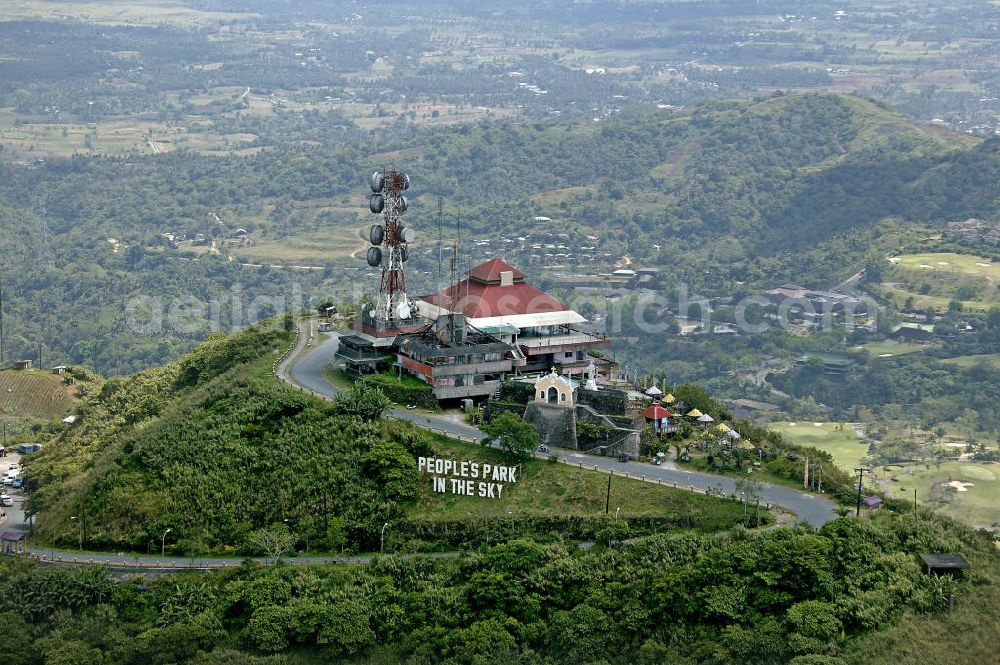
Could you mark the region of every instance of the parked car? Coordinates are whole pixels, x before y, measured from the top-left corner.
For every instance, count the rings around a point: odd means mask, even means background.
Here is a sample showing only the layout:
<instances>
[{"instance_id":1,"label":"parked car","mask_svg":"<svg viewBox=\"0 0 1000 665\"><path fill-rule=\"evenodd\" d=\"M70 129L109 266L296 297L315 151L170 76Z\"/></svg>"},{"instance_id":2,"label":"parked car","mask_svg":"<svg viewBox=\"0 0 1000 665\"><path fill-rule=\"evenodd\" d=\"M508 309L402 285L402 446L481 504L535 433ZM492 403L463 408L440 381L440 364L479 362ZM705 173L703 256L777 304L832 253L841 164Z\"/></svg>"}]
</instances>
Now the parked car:
<instances>
[{"instance_id":1,"label":"parked car","mask_svg":"<svg viewBox=\"0 0 1000 665\"><path fill-rule=\"evenodd\" d=\"M24 478L20 477L16 477L13 481L11 485L12 488L17 489L23 487L24 483Z\"/></svg>"},{"instance_id":2,"label":"parked car","mask_svg":"<svg viewBox=\"0 0 1000 665\"><path fill-rule=\"evenodd\" d=\"M10 470L17 470L20 468L19 465L20 464L14 463L12 464L10 464L8 468Z\"/></svg>"},{"instance_id":3,"label":"parked car","mask_svg":"<svg viewBox=\"0 0 1000 665\"><path fill-rule=\"evenodd\" d=\"M662 463L662 459L658 457L654 457L652 460L652 464L655 465L661 465Z\"/></svg>"},{"instance_id":4,"label":"parked car","mask_svg":"<svg viewBox=\"0 0 1000 665\"><path fill-rule=\"evenodd\" d=\"M4 506L9 507L14 505L13 498L6 494L0 494L0 505Z\"/></svg>"}]
</instances>

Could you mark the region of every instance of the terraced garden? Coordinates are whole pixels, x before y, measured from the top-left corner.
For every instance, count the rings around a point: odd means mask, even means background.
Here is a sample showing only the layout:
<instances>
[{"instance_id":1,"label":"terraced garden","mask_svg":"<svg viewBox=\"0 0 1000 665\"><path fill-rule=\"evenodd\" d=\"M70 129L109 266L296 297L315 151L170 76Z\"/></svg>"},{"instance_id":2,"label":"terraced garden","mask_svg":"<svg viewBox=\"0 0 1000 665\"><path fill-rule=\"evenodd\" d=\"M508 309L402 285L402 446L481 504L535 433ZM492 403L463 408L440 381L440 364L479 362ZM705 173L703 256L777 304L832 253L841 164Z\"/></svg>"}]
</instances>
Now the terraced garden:
<instances>
[{"instance_id":1,"label":"terraced garden","mask_svg":"<svg viewBox=\"0 0 1000 665\"><path fill-rule=\"evenodd\" d=\"M50 418L66 414L73 405L75 396L69 387L64 384L60 376L39 371L22 371L6 370L0 372L0 415L8 417L21 417Z\"/></svg>"}]
</instances>

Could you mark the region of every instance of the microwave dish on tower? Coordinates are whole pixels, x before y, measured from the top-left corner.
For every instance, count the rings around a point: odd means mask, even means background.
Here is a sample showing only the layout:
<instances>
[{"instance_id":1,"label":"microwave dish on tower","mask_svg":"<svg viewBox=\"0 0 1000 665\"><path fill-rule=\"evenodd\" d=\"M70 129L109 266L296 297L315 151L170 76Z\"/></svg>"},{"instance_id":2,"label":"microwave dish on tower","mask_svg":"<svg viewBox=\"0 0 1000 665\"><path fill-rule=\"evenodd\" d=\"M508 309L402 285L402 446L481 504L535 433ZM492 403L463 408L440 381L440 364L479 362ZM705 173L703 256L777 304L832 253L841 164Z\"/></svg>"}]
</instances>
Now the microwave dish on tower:
<instances>
[{"instance_id":1,"label":"microwave dish on tower","mask_svg":"<svg viewBox=\"0 0 1000 665\"><path fill-rule=\"evenodd\" d=\"M408 259L407 244L415 239L413 230L402 226L402 214L407 210L408 202L403 192L409 189L410 179L406 174L393 168L373 172L368 180L372 193L369 200L369 211L383 216L383 223L371 225L368 238L373 246L368 249L367 260L371 267L381 267L382 272L377 303L372 315L377 322L384 324L400 323L411 319L413 312L405 287L405 275L402 264Z\"/></svg>"}]
</instances>

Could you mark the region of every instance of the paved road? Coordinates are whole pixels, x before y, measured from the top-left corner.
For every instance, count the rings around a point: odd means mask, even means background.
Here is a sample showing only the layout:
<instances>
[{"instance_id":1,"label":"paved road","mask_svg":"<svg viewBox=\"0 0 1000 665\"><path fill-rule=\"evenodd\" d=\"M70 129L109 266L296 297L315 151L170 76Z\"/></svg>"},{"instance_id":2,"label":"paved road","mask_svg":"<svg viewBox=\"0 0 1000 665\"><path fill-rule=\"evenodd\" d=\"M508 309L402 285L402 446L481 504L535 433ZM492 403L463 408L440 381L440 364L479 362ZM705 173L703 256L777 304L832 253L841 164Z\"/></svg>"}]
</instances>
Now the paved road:
<instances>
[{"instance_id":1,"label":"paved road","mask_svg":"<svg viewBox=\"0 0 1000 665\"><path fill-rule=\"evenodd\" d=\"M339 334L333 333L304 355L299 355L304 349L306 335L301 335L299 345L278 368L279 377L289 382L303 387L320 396L333 397L338 391L324 376L325 369L333 359L339 344ZM452 436L478 441L483 438L482 432L472 426L452 421L442 417L405 409L393 409L390 413L393 418L410 421L420 426L442 431ZM316 340L323 339L317 336Z\"/></svg>"},{"instance_id":2,"label":"paved road","mask_svg":"<svg viewBox=\"0 0 1000 665\"><path fill-rule=\"evenodd\" d=\"M23 509L24 493L22 489L15 490L10 486L4 485L0 491L12 497L15 505L0 508L6 515L6 519L0 518L0 531L29 531L30 525L25 521ZM8 453L8 455L0 459L0 474L5 474L8 470L10 464L21 463L21 456L16 453Z\"/></svg>"},{"instance_id":3,"label":"paved road","mask_svg":"<svg viewBox=\"0 0 1000 665\"><path fill-rule=\"evenodd\" d=\"M33 558L43 563L67 566L102 564L115 571L170 572L215 570L239 567L248 558L222 557L207 557L189 558L170 556L139 556L124 553L116 554L66 551L31 548L30 553ZM353 564L364 564L370 562L378 555L369 554L352 556L283 556L282 561L289 565L306 565L340 563ZM399 555L405 558L427 557L442 558L459 556L461 552L441 552L437 553L409 554ZM270 564L269 559L257 557L250 560L262 565Z\"/></svg>"},{"instance_id":4,"label":"paved road","mask_svg":"<svg viewBox=\"0 0 1000 665\"><path fill-rule=\"evenodd\" d=\"M582 463L585 467L620 472L625 471L633 475L643 475L652 480L700 490L720 489L727 494L735 494L735 480L729 477L677 469L636 462L622 463L612 458L593 456L559 450L570 463ZM303 387L321 396L331 397L339 391L324 378L324 371L335 355L339 341L338 336L334 334L304 355L298 355L304 348L306 334L301 336L299 348L291 353L287 362L279 366L279 375L285 380ZM795 514L797 521L819 526L837 517L834 502L824 497L789 488L764 484L761 501L779 506ZM484 437L475 427L434 416L430 416L401 409L391 411L392 417L410 421L420 426L446 432L451 435L478 441Z\"/></svg>"}]
</instances>

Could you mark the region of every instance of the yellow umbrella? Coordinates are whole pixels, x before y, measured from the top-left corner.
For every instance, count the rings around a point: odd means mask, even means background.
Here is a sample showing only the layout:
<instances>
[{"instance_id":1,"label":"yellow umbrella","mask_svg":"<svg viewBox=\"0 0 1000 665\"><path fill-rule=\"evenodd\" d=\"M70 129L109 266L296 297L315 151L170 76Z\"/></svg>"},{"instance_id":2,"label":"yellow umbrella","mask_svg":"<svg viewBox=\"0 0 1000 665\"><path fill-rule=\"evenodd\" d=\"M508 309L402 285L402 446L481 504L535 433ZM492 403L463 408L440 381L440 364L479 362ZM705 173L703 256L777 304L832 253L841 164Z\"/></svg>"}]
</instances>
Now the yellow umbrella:
<instances>
[{"instance_id":1,"label":"yellow umbrella","mask_svg":"<svg viewBox=\"0 0 1000 665\"><path fill-rule=\"evenodd\" d=\"M717 430L726 433L724 432L728 432L732 429L729 427L724 423L720 423L714 428Z\"/></svg>"},{"instance_id":2,"label":"yellow umbrella","mask_svg":"<svg viewBox=\"0 0 1000 665\"><path fill-rule=\"evenodd\" d=\"M676 399L673 395L668 393L660 399L661 402L665 404L670 404L676 401Z\"/></svg>"},{"instance_id":3,"label":"yellow umbrella","mask_svg":"<svg viewBox=\"0 0 1000 665\"><path fill-rule=\"evenodd\" d=\"M695 408L690 411L686 414L689 417L693 418L697 418L703 415L699 410Z\"/></svg>"},{"instance_id":4,"label":"yellow umbrella","mask_svg":"<svg viewBox=\"0 0 1000 665\"><path fill-rule=\"evenodd\" d=\"M755 445L745 439L740 442L740 447L746 450L753 450L755 449Z\"/></svg>"}]
</instances>

